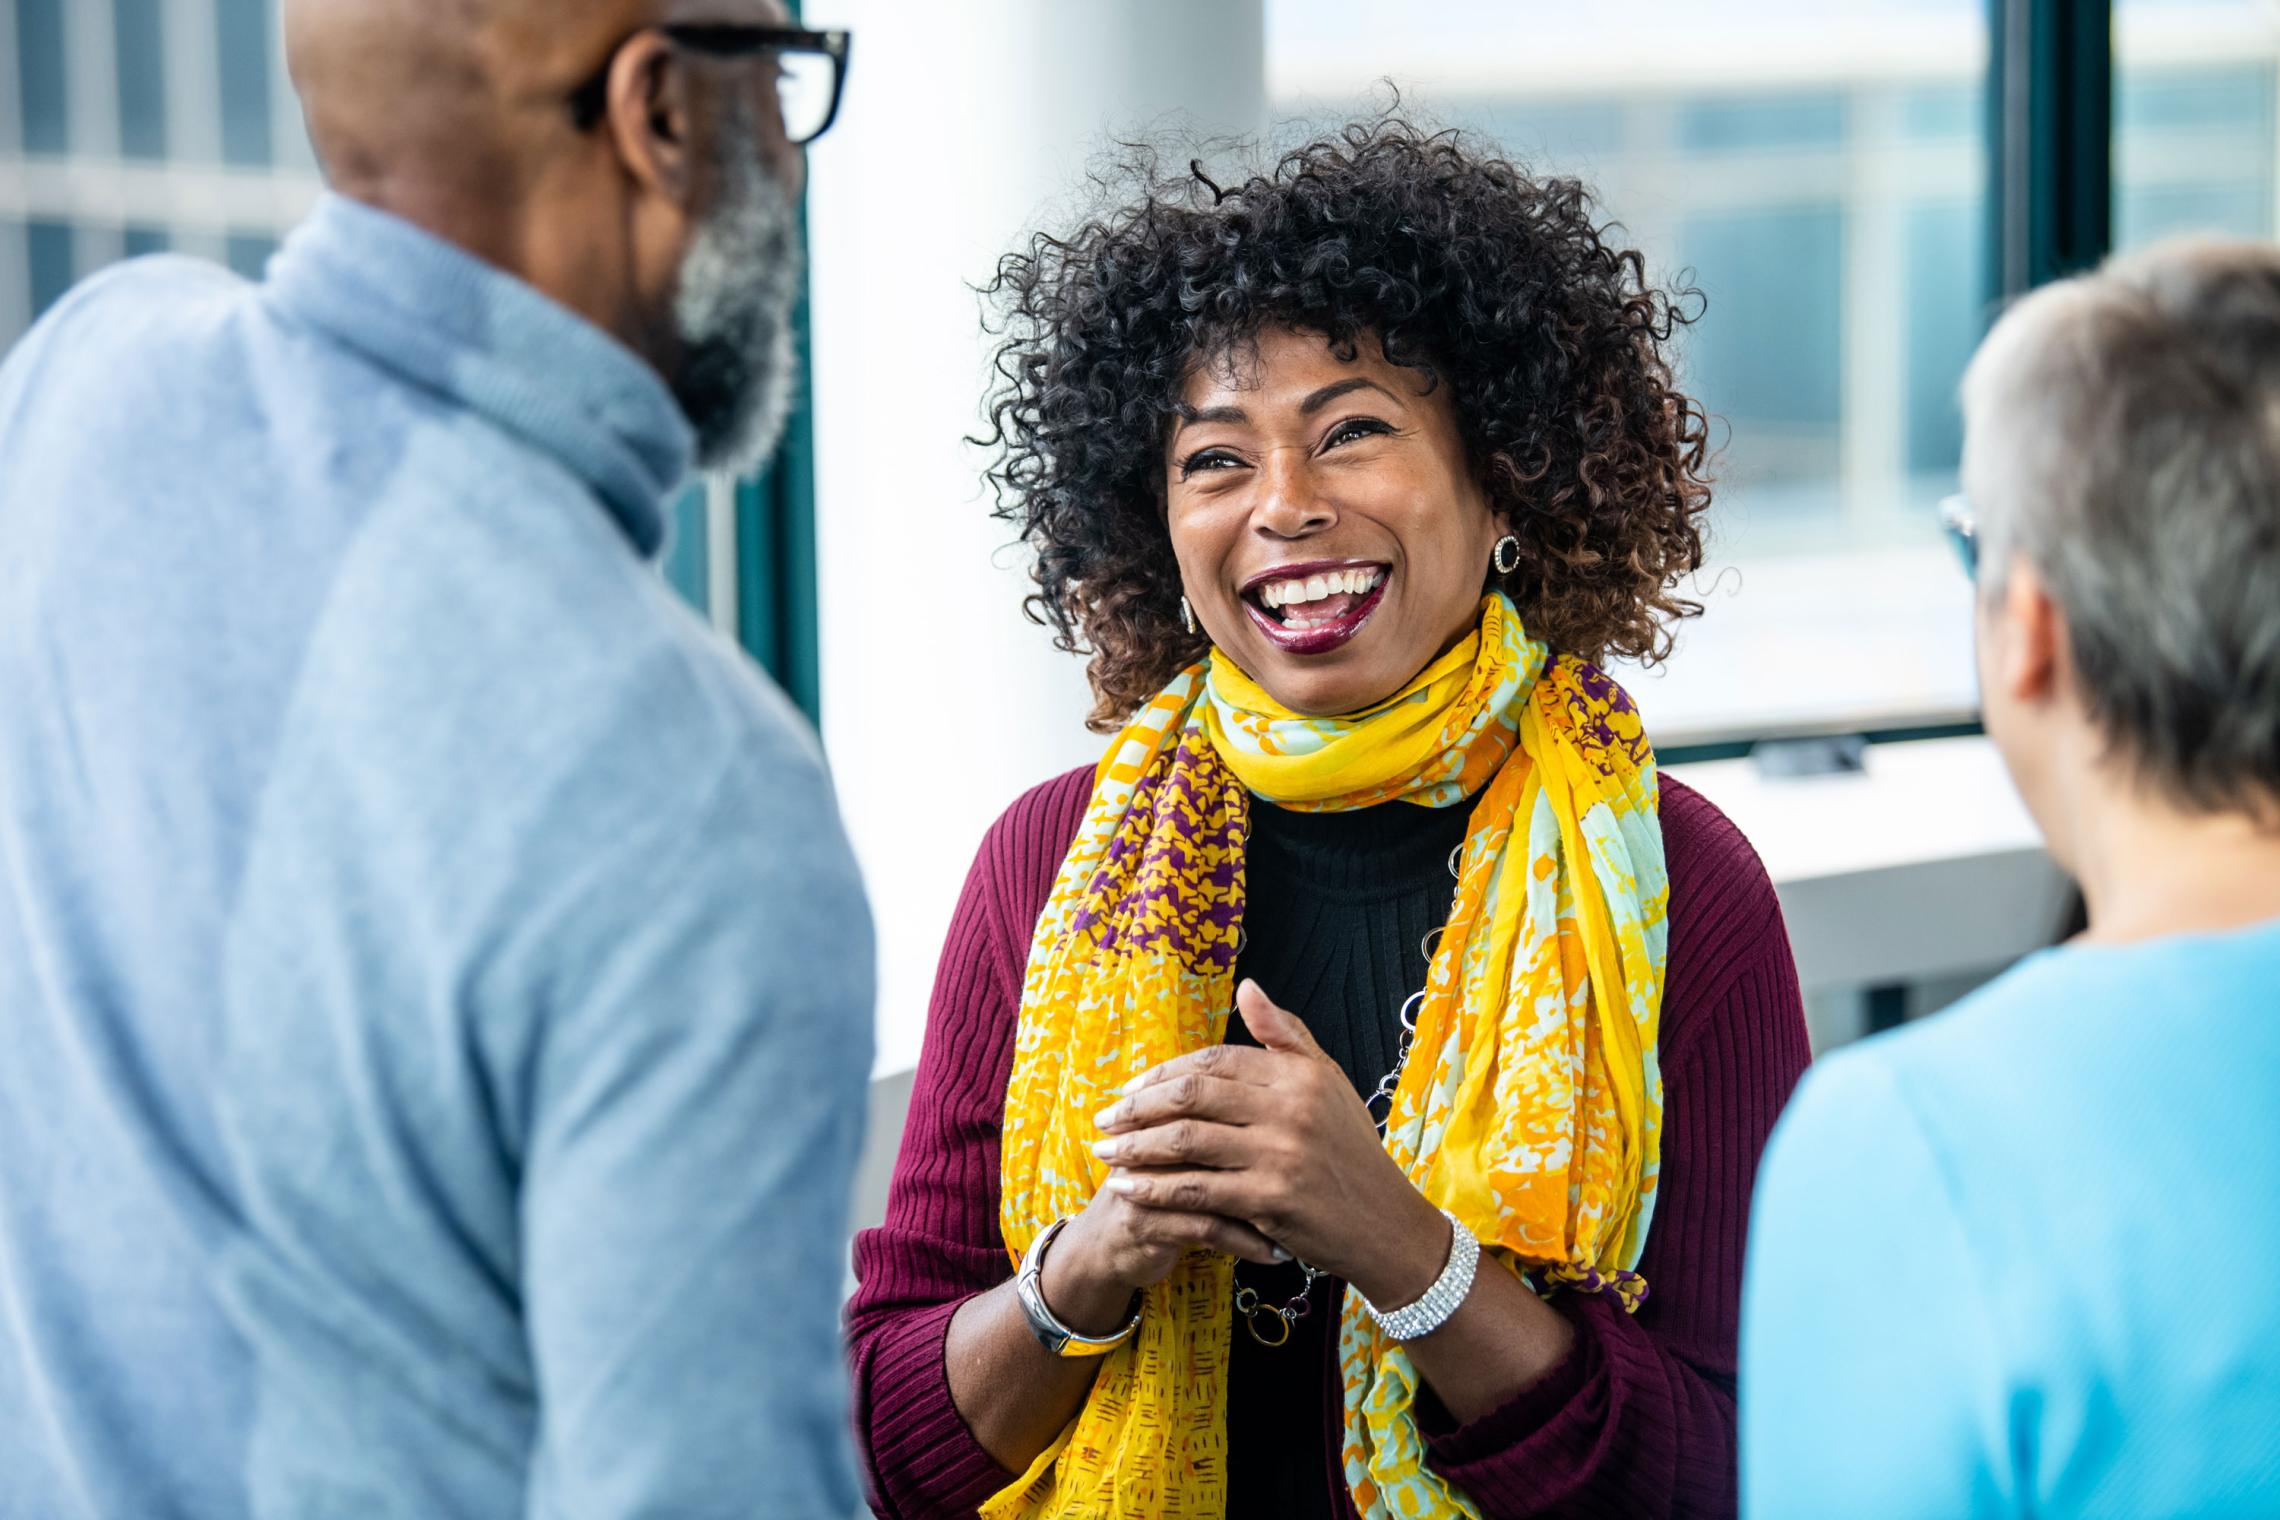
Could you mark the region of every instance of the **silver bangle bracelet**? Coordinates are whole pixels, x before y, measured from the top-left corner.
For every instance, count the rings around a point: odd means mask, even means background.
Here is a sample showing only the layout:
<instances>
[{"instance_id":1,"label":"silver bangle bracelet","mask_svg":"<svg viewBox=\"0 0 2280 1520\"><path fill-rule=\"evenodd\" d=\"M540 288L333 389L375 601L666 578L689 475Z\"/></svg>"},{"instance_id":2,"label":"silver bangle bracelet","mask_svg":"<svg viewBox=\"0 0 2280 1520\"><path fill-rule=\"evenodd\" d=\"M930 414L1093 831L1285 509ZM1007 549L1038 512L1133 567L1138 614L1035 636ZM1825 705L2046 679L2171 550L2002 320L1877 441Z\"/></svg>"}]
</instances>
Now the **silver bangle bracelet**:
<instances>
[{"instance_id":1,"label":"silver bangle bracelet","mask_svg":"<svg viewBox=\"0 0 2280 1520\"><path fill-rule=\"evenodd\" d=\"M1473 1283L1480 1254L1478 1242L1450 1212L1443 1210L1452 1234L1447 1261L1434 1283L1413 1303L1391 1310L1382 1310L1363 1297L1363 1303L1383 1333L1394 1342L1416 1341L1442 1327L1467 1297Z\"/></svg>"},{"instance_id":2,"label":"silver bangle bracelet","mask_svg":"<svg viewBox=\"0 0 2280 1520\"><path fill-rule=\"evenodd\" d=\"M1123 1345L1137 1331L1140 1321L1139 1295L1135 1294L1132 1314L1126 1324L1108 1336L1087 1336L1062 1323L1043 1298L1041 1279L1045 1251L1068 1223L1067 1216L1057 1219L1033 1239L1016 1274L1016 1297L1032 1333L1046 1350L1057 1357L1072 1358L1102 1355Z\"/></svg>"}]
</instances>

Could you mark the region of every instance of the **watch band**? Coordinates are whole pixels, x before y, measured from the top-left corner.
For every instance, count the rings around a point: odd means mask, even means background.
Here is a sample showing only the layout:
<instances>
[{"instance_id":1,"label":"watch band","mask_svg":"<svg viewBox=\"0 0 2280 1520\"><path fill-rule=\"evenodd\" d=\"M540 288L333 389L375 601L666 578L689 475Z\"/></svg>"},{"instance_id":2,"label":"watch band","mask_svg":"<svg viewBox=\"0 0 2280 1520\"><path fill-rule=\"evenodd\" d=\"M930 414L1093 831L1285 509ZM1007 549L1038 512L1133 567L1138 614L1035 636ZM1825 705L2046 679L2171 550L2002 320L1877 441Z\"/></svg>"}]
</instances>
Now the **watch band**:
<instances>
[{"instance_id":1,"label":"watch band","mask_svg":"<svg viewBox=\"0 0 2280 1520\"><path fill-rule=\"evenodd\" d=\"M1046 1303L1041 1290L1041 1271L1046 1250L1068 1222L1067 1216L1057 1219L1034 1238L1023 1257L1016 1279L1017 1297L1031 1331L1048 1352L1058 1357L1073 1358L1104 1355L1125 1343L1136 1331L1141 1320L1137 1294L1131 1318L1120 1329L1105 1337L1087 1336L1068 1327L1057 1318Z\"/></svg>"},{"instance_id":2,"label":"watch band","mask_svg":"<svg viewBox=\"0 0 2280 1520\"><path fill-rule=\"evenodd\" d=\"M1434 1283L1413 1303L1391 1310L1382 1310L1364 1298L1364 1305L1386 1337L1399 1343L1417 1340L1440 1328L1465 1300L1473 1283L1480 1253L1478 1242L1448 1210L1441 1211L1451 1227L1451 1243L1447 1261Z\"/></svg>"}]
</instances>

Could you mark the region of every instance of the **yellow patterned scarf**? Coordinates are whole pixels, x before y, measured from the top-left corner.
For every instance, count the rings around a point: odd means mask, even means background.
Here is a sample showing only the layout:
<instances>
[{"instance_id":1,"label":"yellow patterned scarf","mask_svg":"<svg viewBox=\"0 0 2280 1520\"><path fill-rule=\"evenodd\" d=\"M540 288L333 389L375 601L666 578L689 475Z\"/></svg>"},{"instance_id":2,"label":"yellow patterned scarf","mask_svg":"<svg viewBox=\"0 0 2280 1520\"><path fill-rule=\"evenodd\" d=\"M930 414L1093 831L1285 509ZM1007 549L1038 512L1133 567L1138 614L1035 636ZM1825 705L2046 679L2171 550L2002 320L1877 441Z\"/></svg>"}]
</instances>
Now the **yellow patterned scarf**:
<instances>
[{"instance_id":1,"label":"yellow patterned scarf","mask_svg":"<svg viewBox=\"0 0 2280 1520\"><path fill-rule=\"evenodd\" d=\"M1315 720L1285 711L1219 652L1179 675L1120 735L1100 764L1091 803L1039 921L1026 977L1004 1117L1001 1226L1014 1260L1053 1219L1081 1211L1105 1180L1092 1118L1138 1072L1224 1039L1243 901L1249 794L1303 810L1345 810L1393 800L1453 807L1480 790L1450 920L1440 938L1386 1128L1386 1150L1433 1204L1450 1210L1506 1267L1534 1266L1547 1281L1616 1292L1633 1308L1645 1289L1634 1272L1649 1224L1658 1170L1662 1104L1655 1045L1664 971L1667 896L1653 759L1628 698L1596 667L1544 652L1500 593L1485 599L1480 628L1381 706L1355 716ZM1225 1422L1233 1260L1198 1250L1146 1295L1135 1338L1104 1359L1085 1407L1027 1473L984 1505L984 1517L1222 1517L1226 1504ZM1364 1520L1478 1512L1429 1468L1412 1411L1418 1378L1405 1351L1382 1336L1349 1288L1341 1317L1345 1475Z\"/></svg>"}]
</instances>

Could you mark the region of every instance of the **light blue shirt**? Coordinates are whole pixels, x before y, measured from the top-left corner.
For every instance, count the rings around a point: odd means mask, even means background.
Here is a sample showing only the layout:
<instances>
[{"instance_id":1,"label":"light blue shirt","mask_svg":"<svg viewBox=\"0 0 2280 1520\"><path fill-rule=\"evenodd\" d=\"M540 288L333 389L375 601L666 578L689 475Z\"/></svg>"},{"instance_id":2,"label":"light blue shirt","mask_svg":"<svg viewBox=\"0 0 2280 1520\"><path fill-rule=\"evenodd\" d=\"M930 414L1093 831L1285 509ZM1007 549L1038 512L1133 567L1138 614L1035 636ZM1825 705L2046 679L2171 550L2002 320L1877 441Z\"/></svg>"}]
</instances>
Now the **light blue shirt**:
<instances>
[{"instance_id":1,"label":"light blue shirt","mask_svg":"<svg viewBox=\"0 0 2280 1520\"><path fill-rule=\"evenodd\" d=\"M1775 1134L1760 1176L1744 1297L1741 1464L1745 1513L1761 1520L1941 1516L2275 1516L2280 1508L2280 1034L2280 923L2234 934L2044 953L1949 1013L1817 1064Z\"/></svg>"},{"instance_id":2,"label":"light blue shirt","mask_svg":"<svg viewBox=\"0 0 2280 1520\"><path fill-rule=\"evenodd\" d=\"M290 240L261 287L185 258L132 263L73 292L0 369L0 1518L158 1520L174 1517L844 1516L856 1506L836 1323L871 1033L872 937L857 878L813 739L779 694L673 598L652 565L692 441L667 389L631 352L525 286L392 217L333 198Z\"/></svg>"}]
</instances>

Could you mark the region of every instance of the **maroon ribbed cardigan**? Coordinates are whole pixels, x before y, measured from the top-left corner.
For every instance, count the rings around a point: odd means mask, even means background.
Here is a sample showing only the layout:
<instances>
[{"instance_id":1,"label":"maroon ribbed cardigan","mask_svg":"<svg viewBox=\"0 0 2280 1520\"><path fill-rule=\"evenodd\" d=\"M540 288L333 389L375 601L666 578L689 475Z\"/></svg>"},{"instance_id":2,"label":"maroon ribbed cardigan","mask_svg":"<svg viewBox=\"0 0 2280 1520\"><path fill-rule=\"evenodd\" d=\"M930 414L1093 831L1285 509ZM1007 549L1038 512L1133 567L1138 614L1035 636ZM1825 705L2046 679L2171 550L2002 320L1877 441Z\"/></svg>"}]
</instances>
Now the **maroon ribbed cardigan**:
<instances>
[{"instance_id":1,"label":"maroon ribbed cardigan","mask_svg":"<svg viewBox=\"0 0 2280 1520\"><path fill-rule=\"evenodd\" d=\"M1775 894L1757 856L1733 825L1699 794L1665 777L1660 798L1670 883L1668 975L1659 1037L1666 1112L1656 1209L1640 1269L1651 1287L1646 1305L1628 1317L1603 1296L1562 1294L1550 1300L1576 1325L1575 1350L1557 1370L1484 1418L1454 1429L1420 1405L1433 1463L1490 1517L1730 1515L1736 1509L1734 1384L1740 1283L1751 1181L1770 1128L1809 1059L1797 981ZM1051 780L1018 799L983 840L945 943L884 1225L856 1236L857 1291L848 1312L859 1434L876 1511L895 1520L964 1516L1013 1478L978 1444L952 1402L944 1360L948 1322L961 1303L1012 1275L998 1222L1002 1109L1031 934L1089 797L1090 766ZM1323 1402L1320 1365L1293 1363L1289 1397Z\"/></svg>"}]
</instances>

